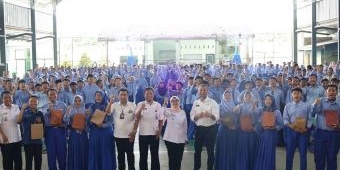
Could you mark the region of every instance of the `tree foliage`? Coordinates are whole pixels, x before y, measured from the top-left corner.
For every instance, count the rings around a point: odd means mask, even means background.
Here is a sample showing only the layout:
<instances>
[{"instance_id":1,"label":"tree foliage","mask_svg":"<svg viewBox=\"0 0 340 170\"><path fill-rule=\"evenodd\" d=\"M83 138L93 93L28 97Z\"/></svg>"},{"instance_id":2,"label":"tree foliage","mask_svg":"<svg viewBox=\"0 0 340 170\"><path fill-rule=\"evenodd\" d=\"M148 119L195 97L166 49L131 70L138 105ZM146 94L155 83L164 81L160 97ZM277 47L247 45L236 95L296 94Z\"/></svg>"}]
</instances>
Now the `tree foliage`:
<instances>
[{"instance_id":1,"label":"tree foliage","mask_svg":"<svg viewBox=\"0 0 340 170\"><path fill-rule=\"evenodd\" d=\"M91 62L92 63L90 58L87 53L83 53L80 60L79 65L82 66L91 66Z\"/></svg>"}]
</instances>

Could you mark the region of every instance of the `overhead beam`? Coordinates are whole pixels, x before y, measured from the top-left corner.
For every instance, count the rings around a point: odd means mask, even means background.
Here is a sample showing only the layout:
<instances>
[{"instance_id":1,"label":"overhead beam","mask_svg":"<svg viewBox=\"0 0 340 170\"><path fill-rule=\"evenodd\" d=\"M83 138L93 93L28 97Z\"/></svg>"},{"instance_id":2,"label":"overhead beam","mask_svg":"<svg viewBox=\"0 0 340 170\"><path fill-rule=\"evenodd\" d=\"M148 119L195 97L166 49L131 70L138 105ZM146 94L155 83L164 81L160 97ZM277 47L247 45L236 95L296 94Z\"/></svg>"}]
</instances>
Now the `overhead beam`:
<instances>
[{"instance_id":1,"label":"overhead beam","mask_svg":"<svg viewBox=\"0 0 340 170\"><path fill-rule=\"evenodd\" d=\"M8 35L5 37L8 39L14 39L20 37L28 35L26 36L32 36L32 33L20 33L22 34Z\"/></svg>"}]
</instances>

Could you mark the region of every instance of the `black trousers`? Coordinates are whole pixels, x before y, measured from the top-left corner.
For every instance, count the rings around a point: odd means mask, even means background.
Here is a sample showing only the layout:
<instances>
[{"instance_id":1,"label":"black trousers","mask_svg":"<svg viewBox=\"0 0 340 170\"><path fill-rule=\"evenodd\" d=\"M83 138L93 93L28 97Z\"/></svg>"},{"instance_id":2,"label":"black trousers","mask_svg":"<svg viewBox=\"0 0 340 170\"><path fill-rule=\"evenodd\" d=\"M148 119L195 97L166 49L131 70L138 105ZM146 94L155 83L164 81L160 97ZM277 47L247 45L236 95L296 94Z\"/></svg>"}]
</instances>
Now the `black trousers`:
<instances>
[{"instance_id":1,"label":"black trousers","mask_svg":"<svg viewBox=\"0 0 340 170\"><path fill-rule=\"evenodd\" d=\"M28 145L24 145L25 154L26 164L26 170L32 170L32 164L34 158L34 169L37 170L41 170L42 160L42 144L26 144Z\"/></svg>"},{"instance_id":2,"label":"black trousers","mask_svg":"<svg viewBox=\"0 0 340 170\"><path fill-rule=\"evenodd\" d=\"M147 165L148 155L149 146L150 146L151 156L151 170L160 170L159 153L159 138L156 138L156 135L140 135L139 138L140 159L140 164L139 162L140 168L140 170L149 170Z\"/></svg>"},{"instance_id":3,"label":"black trousers","mask_svg":"<svg viewBox=\"0 0 340 170\"><path fill-rule=\"evenodd\" d=\"M169 163L169 170L180 170L181 168L181 163L183 155L185 143L179 143L179 144L167 141L164 141L167 148L169 160L168 165Z\"/></svg>"},{"instance_id":4,"label":"black trousers","mask_svg":"<svg viewBox=\"0 0 340 170\"><path fill-rule=\"evenodd\" d=\"M195 137L195 145L194 164L194 170L199 170L201 166L201 154L203 146L205 146L207 150L208 157L207 164L207 169L209 170L213 170L214 160L214 148L216 139L217 131L217 126L216 124L211 126L206 127L202 126L198 126L196 130Z\"/></svg>"},{"instance_id":5,"label":"black trousers","mask_svg":"<svg viewBox=\"0 0 340 170\"><path fill-rule=\"evenodd\" d=\"M1 144L0 147L1 147L1 151L3 158L3 166L4 170L13 170L13 162L14 164L14 169L16 170L20 170L22 169L22 165L21 146L21 142L17 142L15 143L5 144Z\"/></svg>"},{"instance_id":6,"label":"black trousers","mask_svg":"<svg viewBox=\"0 0 340 170\"><path fill-rule=\"evenodd\" d=\"M135 165L134 167L135 162L134 153L133 154L134 148L134 142L130 142L129 139L130 138L115 138L118 154L118 169L121 170L125 170L126 166L125 165L125 152L127 156L128 168L128 170L135 170Z\"/></svg>"}]
</instances>

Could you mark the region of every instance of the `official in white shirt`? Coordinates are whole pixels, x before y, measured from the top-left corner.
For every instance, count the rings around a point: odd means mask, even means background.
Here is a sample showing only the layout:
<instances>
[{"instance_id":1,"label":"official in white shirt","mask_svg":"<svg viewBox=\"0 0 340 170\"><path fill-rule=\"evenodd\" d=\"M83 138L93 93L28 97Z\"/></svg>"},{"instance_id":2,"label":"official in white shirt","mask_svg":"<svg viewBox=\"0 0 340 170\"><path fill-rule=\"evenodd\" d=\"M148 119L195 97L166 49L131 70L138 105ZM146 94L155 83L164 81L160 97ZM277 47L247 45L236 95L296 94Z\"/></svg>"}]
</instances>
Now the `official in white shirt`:
<instances>
[{"instance_id":1,"label":"official in white shirt","mask_svg":"<svg viewBox=\"0 0 340 170\"><path fill-rule=\"evenodd\" d=\"M148 158L148 149L150 146L151 158L151 170L160 170L159 155L159 139L160 133L162 129L163 123L163 117L161 105L157 101L153 101L154 95L154 90L150 87L146 87L144 93L145 101L140 102L137 107L136 112L136 117L139 124L139 141L140 157L140 161L139 165L141 170L148 170L147 160Z\"/></svg>"},{"instance_id":2,"label":"official in white shirt","mask_svg":"<svg viewBox=\"0 0 340 170\"><path fill-rule=\"evenodd\" d=\"M109 112L113 114L114 118L114 134L118 152L118 170L125 170L126 165L125 164L125 152L127 156L128 170L134 170L135 168L134 163L135 165L134 152L133 154L134 148L134 141L137 127L137 123L135 126L135 114L136 104L132 103L133 102L128 102L128 90L122 87L118 92L118 96L119 102L113 103L114 99L113 96L108 107Z\"/></svg>"},{"instance_id":3,"label":"official in white shirt","mask_svg":"<svg viewBox=\"0 0 340 170\"><path fill-rule=\"evenodd\" d=\"M186 114L180 107L180 101L178 97L174 96L170 98L171 108L166 108L167 104L167 100L165 100L163 105L164 115L167 121L167 127L166 127L163 139L167 148L169 161L168 165L170 170L180 170L181 168L181 163L183 155L185 143L187 140L187 121Z\"/></svg>"},{"instance_id":4,"label":"official in white shirt","mask_svg":"<svg viewBox=\"0 0 340 170\"><path fill-rule=\"evenodd\" d=\"M22 170L21 142L21 134L19 125L17 122L17 117L20 112L19 106L12 104L12 96L11 92L7 91L3 91L1 94L3 104L0 105L0 132L2 140L0 146L3 159L2 163L5 170L13 170L13 162L14 164L14 170Z\"/></svg>"},{"instance_id":5,"label":"official in white shirt","mask_svg":"<svg viewBox=\"0 0 340 170\"><path fill-rule=\"evenodd\" d=\"M192 109L190 113L191 119L196 123L197 127L195 135L195 143L194 166L194 170L199 170L201 166L201 154L203 146L204 145L207 147L208 161L207 169L212 170L214 163L214 148L217 132L217 121L219 118L219 107L215 100L207 97L208 93L208 88L209 84L205 80L199 84L198 88L198 92L200 97L199 99L194 101Z\"/></svg>"}]
</instances>

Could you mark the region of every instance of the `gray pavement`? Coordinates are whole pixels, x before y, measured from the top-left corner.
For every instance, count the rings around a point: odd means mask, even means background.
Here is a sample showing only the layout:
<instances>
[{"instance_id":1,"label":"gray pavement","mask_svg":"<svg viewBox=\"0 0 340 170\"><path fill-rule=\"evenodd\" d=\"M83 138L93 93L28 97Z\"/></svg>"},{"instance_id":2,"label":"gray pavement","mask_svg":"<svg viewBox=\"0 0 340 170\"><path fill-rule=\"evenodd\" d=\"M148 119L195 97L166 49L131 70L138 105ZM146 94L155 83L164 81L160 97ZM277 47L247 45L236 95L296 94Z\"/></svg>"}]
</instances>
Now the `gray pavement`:
<instances>
[{"instance_id":1,"label":"gray pavement","mask_svg":"<svg viewBox=\"0 0 340 170\"><path fill-rule=\"evenodd\" d=\"M182 162L182 170L192 170L193 168L194 156L194 152L192 144L186 146L185 149ZM163 141L161 139L160 144L159 158L160 157L161 170L167 170L168 168L168 158L166 148ZM285 168L285 148L277 148L276 157L276 170L284 170ZM315 169L314 164L313 158L313 154L309 153L308 154L307 160L308 166L308 170L312 170ZM139 169L138 162L139 162L139 158L138 141L136 141L135 144L135 153L136 165L136 169ZM299 170L299 155L298 151L296 151L294 159L294 165L293 170ZM202 170L206 170L207 155L205 151L203 151L202 154ZM47 170L48 169L47 162L47 158L46 154L43 154L43 161L42 168L43 170ZM151 164L151 157L149 153L148 160L149 164L148 162L149 168ZM0 170L2 170L2 158L0 155ZM338 168L340 168L340 156L338 156ZM23 156L22 154L23 158L24 160L24 154ZM23 161L23 165L24 167L24 163Z\"/></svg>"}]
</instances>

